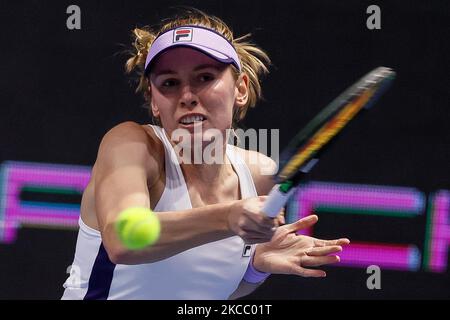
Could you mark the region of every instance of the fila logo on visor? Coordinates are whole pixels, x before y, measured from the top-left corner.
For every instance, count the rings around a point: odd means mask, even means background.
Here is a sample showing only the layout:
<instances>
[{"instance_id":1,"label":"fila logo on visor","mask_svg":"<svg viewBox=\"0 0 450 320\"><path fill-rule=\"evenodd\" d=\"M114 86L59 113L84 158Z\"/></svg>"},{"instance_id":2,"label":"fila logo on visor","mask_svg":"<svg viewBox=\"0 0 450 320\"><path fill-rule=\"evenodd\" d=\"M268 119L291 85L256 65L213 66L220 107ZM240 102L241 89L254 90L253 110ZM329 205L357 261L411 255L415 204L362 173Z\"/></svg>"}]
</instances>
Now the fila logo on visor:
<instances>
[{"instance_id":1,"label":"fila logo on visor","mask_svg":"<svg viewBox=\"0 0 450 320\"><path fill-rule=\"evenodd\" d=\"M192 28L179 28L181 29L176 29L174 32L174 37L173 41L174 43L179 42L191 42L192 40L193 31Z\"/></svg>"}]
</instances>

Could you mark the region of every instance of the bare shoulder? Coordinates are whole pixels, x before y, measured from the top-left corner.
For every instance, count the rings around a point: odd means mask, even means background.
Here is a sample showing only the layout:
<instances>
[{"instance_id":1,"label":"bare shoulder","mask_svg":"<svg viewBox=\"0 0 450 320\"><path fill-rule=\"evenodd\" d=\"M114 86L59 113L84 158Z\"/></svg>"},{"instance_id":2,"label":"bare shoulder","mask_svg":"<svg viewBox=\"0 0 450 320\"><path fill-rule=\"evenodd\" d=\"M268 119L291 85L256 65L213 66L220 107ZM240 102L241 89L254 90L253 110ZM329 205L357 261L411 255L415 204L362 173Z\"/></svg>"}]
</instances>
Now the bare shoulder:
<instances>
[{"instance_id":1,"label":"bare shoulder","mask_svg":"<svg viewBox=\"0 0 450 320\"><path fill-rule=\"evenodd\" d=\"M103 137L99 147L96 163L94 169L99 170L99 166L104 168L102 169L131 165L136 165L144 168L150 177L155 177L160 170L161 163L164 163L164 148L161 142L150 127L136 123L131 121L127 121L119 124L108 131Z\"/></svg>"},{"instance_id":2,"label":"bare shoulder","mask_svg":"<svg viewBox=\"0 0 450 320\"><path fill-rule=\"evenodd\" d=\"M235 150L241 155L248 167L250 171L256 187L258 195L267 195L270 191L274 184L272 176L276 173L277 169L277 165L275 161L262 153L255 151L251 150L247 150L234 146Z\"/></svg>"},{"instance_id":3,"label":"bare shoulder","mask_svg":"<svg viewBox=\"0 0 450 320\"><path fill-rule=\"evenodd\" d=\"M102 144L109 143L118 143L127 142L144 144L149 145L156 144L154 145L160 144L160 140L156 136L153 130L149 126L145 125L141 125L137 123L131 121L127 121L117 125L108 131L103 138Z\"/></svg>"}]
</instances>

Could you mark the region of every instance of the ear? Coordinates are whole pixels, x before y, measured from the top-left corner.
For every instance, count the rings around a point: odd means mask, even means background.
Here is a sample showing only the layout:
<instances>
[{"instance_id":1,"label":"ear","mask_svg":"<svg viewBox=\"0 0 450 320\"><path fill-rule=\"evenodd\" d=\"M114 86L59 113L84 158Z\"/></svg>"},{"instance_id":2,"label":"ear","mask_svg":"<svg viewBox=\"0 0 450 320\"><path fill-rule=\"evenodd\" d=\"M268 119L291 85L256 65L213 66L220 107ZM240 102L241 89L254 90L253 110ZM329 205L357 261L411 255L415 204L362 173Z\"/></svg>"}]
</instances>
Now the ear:
<instances>
[{"instance_id":1,"label":"ear","mask_svg":"<svg viewBox=\"0 0 450 320\"><path fill-rule=\"evenodd\" d=\"M160 113L158 107L155 106L152 100L150 103L151 107L151 109L152 113L155 118L159 118L160 117Z\"/></svg>"},{"instance_id":2,"label":"ear","mask_svg":"<svg viewBox=\"0 0 450 320\"><path fill-rule=\"evenodd\" d=\"M236 89L235 87L236 96L235 101L236 107L240 108L245 106L249 98L249 85L248 87L249 79L246 73L241 73L236 81Z\"/></svg>"},{"instance_id":3,"label":"ear","mask_svg":"<svg viewBox=\"0 0 450 320\"><path fill-rule=\"evenodd\" d=\"M151 94L151 85L148 85L147 90L147 96L148 96L150 100L149 103L151 108L152 114L155 118L158 118L160 114L158 107L153 103L153 96Z\"/></svg>"},{"instance_id":4,"label":"ear","mask_svg":"<svg viewBox=\"0 0 450 320\"><path fill-rule=\"evenodd\" d=\"M157 106L153 103L153 98L150 102L150 103L152 114L155 118L159 118L160 116L160 112Z\"/></svg>"}]
</instances>

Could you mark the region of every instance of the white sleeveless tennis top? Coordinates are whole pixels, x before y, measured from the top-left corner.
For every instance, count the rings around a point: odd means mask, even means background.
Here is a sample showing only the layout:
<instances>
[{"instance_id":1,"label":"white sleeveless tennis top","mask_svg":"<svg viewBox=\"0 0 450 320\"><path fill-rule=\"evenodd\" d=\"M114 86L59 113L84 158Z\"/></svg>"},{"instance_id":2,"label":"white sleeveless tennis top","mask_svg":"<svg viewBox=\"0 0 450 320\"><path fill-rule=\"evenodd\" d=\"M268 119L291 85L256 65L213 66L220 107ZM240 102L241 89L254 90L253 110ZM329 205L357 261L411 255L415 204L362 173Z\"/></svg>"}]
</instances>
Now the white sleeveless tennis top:
<instances>
[{"instance_id":1,"label":"white sleeveless tennis top","mask_svg":"<svg viewBox=\"0 0 450 320\"><path fill-rule=\"evenodd\" d=\"M80 218L79 223L80 227L78 235L74 260L69 277L64 284L65 290L62 299L207 299L228 299L238 286L248 266L250 252L253 248L246 246L241 238L236 236L209 243L190 249L171 257L154 263L135 265L112 264L102 243L100 232L87 226ZM158 212L183 210L192 208L187 188L182 171L176 160L176 154L163 129L157 126L151 126L163 143L165 150L165 162L166 182L164 191L154 210ZM226 154L238 176L242 198L257 196L255 185L248 167L232 145L227 145Z\"/></svg>"}]
</instances>

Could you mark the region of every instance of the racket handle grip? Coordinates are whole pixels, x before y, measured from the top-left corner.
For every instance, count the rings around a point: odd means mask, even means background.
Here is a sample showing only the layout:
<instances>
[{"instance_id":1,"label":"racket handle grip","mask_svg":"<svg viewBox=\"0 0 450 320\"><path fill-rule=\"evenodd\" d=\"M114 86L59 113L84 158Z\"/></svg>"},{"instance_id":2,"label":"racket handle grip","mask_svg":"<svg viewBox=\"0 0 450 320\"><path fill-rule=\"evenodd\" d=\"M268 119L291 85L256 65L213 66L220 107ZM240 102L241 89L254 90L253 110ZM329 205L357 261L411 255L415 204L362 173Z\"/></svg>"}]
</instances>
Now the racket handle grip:
<instances>
[{"instance_id":1,"label":"racket handle grip","mask_svg":"<svg viewBox=\"0 0 450 320\"><path fill-rule=\"evenodd\" d=\"M296 188L292 188L286 192L281 191L279 183L272 188L272 189L268 195L268 197L264 204L262 211L264 213L268 216L272 218L276 217L280 211L284 206Z\"/></svg>"}]
</instances>

